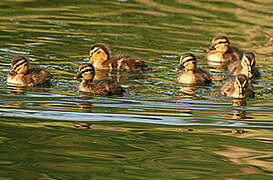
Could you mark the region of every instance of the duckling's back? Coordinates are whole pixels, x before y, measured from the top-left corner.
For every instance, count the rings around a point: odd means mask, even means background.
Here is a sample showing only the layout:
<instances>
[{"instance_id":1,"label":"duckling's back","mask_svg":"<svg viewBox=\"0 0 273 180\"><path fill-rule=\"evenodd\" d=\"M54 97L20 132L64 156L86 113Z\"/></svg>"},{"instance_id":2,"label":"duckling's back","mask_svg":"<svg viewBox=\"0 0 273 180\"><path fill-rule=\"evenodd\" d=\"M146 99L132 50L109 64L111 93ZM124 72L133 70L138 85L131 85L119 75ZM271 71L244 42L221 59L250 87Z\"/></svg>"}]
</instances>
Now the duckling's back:
<instances>
[{"instance_id":1,"label":"duckling's back","mask_svg":"<svg viewBox=\"0 0 273 180\"><path fill-rule=\"evenodd\" d=\"M103 95L107 96L116 95L122 95L123 92L125 92L125 90L115 82L111 80L95 80L95 81L87 83L81 83L79 89L80 91L85 92L86 92L98 95Z\"/></svg>"},{"instance_id":2,"label":"duckling's back","mask_svg":"<svg viewBox=\"0 0 273 180\"><path fill-rule=\"evenodd\" d=\"M48 71L42 68L32 68L26 73L28 74L23 74L9 73L7 80L8 83L14 84L16 85L29 87L41 85L47 83L52 79L53 75L48 72Z\"/></svg>"},{"instance_id":3,"label":"duckling's back","mask_svg":"<svg viewBox=\"0 0 273 180\"><path fill-rule=\"evenodd\" d=\"M240 61L236 61L228 65L227 69L229 73L231 73L233 75L237 75L242 73L242 70L243 68L241 64L241 59ZM253 78L258 77L260 77L261 76L257 68L255 67L253 67L252 72L252 76Z\"/></svg>"},{"instance_id":4,"label":"duckling's back","mask_svg":"<svg viewBox=\"0 0 273 180\"><path fill-rule=\"evenodd\" d=\"M239 98L238 92L237 92L235 87L234 84L235 79L236 78L232 77L230 78L224 82L224 83L221 89L219 90L221 90L221 94L231 98ZM255 92L252 89L251 85L250 84L246 87L245 92L245 96L247 97L251 97L251 98L255 96Z\"/></svg>"},{"instance_id":5,"label":"duckling's back","mask_svg":"<svg viewBox=\"0 0 273 180\"><path fill-rule=\"evenodd\" d=\"M242 50L241 50L238 48L234 47L230 47L226 53L224 55L224 60L225 58L227 62L230 63L235 62L233 61L238 61L238 60L240 61L243 56L243 54Z\"/></svg>"},{"instance_id":6,"label":"duckling's back","mask_svg":"<svg viewBox=\"0 0 273 180\"><path fill-rule=\"evenodd\" d=\"M150 69L145 63L143 60L136 56L128 54L121 54L123 55L119 55L111 57L106 63L106 66L110 67L111 70L126 71L143 71L150 70Z\"/></svg>"},{"instance_id":7,"label":"duckling's back","mask_svg":"<svg viewBox=\"0 0 273 180\"><path fill-rule=\"evenodd\" d=\"M236 61L228 65L227 69L229 73L230 72L232 74L240 74L242 70L241 61Z\"/></svg>"},{"instance_id":8,"label":"duckling's back","mask_svg":"<svg viewBox=\"0 0 273 180\"><path fill-rule=\"evenodd\" d=\"M226 80L223 85L221 89L221 94L222 94L228 97L233 97L234 92L235 94L235 89L233 81L235 80L233 78L229 78L231 79Z\"/></svg>"}]
</instances>

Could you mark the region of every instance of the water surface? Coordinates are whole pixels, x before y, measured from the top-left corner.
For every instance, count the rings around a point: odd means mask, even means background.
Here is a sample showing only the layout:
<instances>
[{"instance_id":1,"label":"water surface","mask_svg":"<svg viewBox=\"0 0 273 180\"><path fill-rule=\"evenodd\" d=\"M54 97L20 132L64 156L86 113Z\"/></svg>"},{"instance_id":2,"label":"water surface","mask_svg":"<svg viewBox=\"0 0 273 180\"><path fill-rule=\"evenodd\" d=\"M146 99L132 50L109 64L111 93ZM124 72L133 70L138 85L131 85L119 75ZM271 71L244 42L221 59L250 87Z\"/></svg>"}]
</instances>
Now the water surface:
<instances>
[{"instance_id":1,"label":"water surface","mask_svg":"<svg viewBox=\"0 0 273 180\"><path fill-rule=\"evenodd\" d=\"M132 0L83 1L2 0L0 4L0 35L1 39L0 56L0 108L1 178L51 179L111 179L146 179L150 178L165 179L197 178L232 179L270 179L272 174L272 129L273 121L272 109L273 60L272 1L266 1L187 1L176 0L171 1ZM234 100L222 96L220 92L221 82L226 74L216 74L213 84L193 88L180 86L176 81L179 72L175 70L181 54L189 52L194 53L198 59L198 64L211 73L216 73L207 65L206 52L214 35L227 35L233 45L256 54L257 65L263 77L252 82L257 96L245 101L246 106L234 106ZM124 96L105 97L82 94L77 91L78 81L73 78L80 64L88 61L88 51L91 45L102 41L109 46L112 54L131 53L143 58L154 69L144 74L132 73L109 74L111 78L117 79L126 90ZM6 84L6 76L10 68L10 61L17 55L23 55L29 58L32 64L46 67L55 77L51 87L17 88Z\"/></svg>"}]
</instances>

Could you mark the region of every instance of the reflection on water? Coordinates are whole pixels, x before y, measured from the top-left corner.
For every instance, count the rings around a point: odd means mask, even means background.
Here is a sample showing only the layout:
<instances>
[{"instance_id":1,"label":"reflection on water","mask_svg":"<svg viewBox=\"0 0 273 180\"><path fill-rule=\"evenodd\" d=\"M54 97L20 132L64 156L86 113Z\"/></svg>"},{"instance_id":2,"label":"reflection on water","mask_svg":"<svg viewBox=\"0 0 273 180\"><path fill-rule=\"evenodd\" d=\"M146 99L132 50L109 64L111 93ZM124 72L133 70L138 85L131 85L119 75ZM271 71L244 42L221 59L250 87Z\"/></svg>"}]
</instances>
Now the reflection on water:
<instances>
[{"instance_id":1,"label":"reflection on water","mask_svg":"<svg viewBox=\"0 0 273 180\"><path fill-rule=\"evenodd\" d=\"M153 0L103 1L86 0L70 1L37 1L1 0L0 5L0 39L1 43L0 52L0 143L1 163L0 178L46 179L83 179L111 177L118 179L126 177L130 179L149 179L154 178L179 179L183 178L214 179L271 179L272 167L271 161L273 116L272 111L272 84L273 80L272 67L273 52L272 47L272 1L247 1L243 0L222 2L216 1L157 1ZM123 97L103 97L83 94L78 91L79 81L73 79L80 64L88 62L88 52L90 45L98 42L107 43L115 53L129 53L143 58L154 70L143 73L114 73L96 72L96 79L111 79L117 81L127 90ZM232 41L232 45L256 54L256 64L261 71L262 77L253 81L256 97L241 101L223 97L220 91L223 81L230 76L225 71L225 65L206 61L206 54L212 38L217 35L225 35ZM6 76L10 68L10 60L17 55L28 56L32 64L47 68L55 77L50 87L20 88L6 85ZM210 73L213 80L212 85L191 87L180 86L175 80L179 74L175 69L180 55L186 52L194 52L199 58L198 64Z\"/></svg>"},{"instance_id":2,"label":"reflection on water","mask_svg":"<svg viewBox=\"0 0 273 180\"><path fill-rule=\"evenodd\" d=\"M272 170L272 163L269 161L272 156L270 149L273 146L267 143L272 140L272 130L255 130L247 129L246 133L240 134L234 134L231 130L213 127L209 128L188 128L186 129L167 126L136 123L98 123L78 122L72 122L30 121L26 119L21 119L15 120L11 118L3 118L0 124L1 130L0 137L2 146L1 151L2 154L0 163L4 165L0 172L1 177L10 177L15 178L19 174L23 173L25 178L41 178L45 176L52 178L60 178L64 179L72 177L82 179L88 177L98 177L102 178L111 177L119 178L124 177L131 179L164 178L178 179L185 178L201 178L212 177L217 179L222 177L229 178L243 178L248 175L258 176L261 178L269 178ZM263 133L266 134L264 139L260 138ZM11 130L15 132L11 134L7 133ZM170 175L170 169L173 169ZM10 173L14 171L18 173ZM9 172L9 175L4 173Z\"/></svg>"},{"instance_id":3,"label":"reflection on water","mask_svg":"<svg viewBox=\"0 0 273 180\"><path fill-rule=\"evenodd\" d=\"M241 172L243 172L243 174L260 174L259 170L258 170L254 168L255 166L260 167L266 171L271 172L272 172L273 168L273 164L271 161L272 157L273 154L267 150L258 150L249 148L245 148L238 146L233 146L225 145L226 150L217 152L216 153L229 159L229 161L236 163L234 164L243 165L250 165L253 167L245 168L246 167L241 168Z\"/></svg>"}]
</instances>

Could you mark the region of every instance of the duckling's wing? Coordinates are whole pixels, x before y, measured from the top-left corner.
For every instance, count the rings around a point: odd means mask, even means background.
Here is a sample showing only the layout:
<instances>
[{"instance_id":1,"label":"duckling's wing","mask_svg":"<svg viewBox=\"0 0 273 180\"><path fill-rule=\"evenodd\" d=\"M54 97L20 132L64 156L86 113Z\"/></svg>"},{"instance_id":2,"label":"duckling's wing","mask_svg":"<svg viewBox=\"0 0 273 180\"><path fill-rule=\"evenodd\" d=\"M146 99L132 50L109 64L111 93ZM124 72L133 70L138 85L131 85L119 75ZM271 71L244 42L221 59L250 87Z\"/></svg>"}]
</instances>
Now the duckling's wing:
<instances>
[{"instance_id":1,"label":"duckling's wing","mask_svg":"<svg viewBox=\"0 0 273 180\"><path fill-rule=\"evenodd\" d=\"M42 68L33 68L29 70L29 71L27 75L26 73L25 80L27 83L32 83L34 85L39 85L49 81L51 78L52 80L53 75L51 74L46 70Z\"/></svg>"},{"instance_id":2,"label":"duckling's wing","mask_svg":"<svg viewBox=\"0 0 273 180\"><path fill-rule=\"evenodd\" d=\"M241 61L236 61L228 65L227 69L229 73L234 74L232 75L240 74L241 70L242 70Z\"/></svg>"},{"instance_id":3,"label":"duckling's wing","mask_svg":"<svg viewBox=\"0 0 273 180\"><path fill-rule=\"evenodd\" d=\"M229 51L229 52L232 56L232 60L236 60L234 61L238 60L241 60L243 56L243 51L240 49L236 47L230 47L228 51Z\"/></svg>"},{"instance_id":4,"label":"duckling's wing","mask_svg":"<svg viewBox=\"0 0 273 180\"><path fill-rule=\"evenodd\" d=\"M99 81L94 81L92 84L96 85L94 87L93 85L93 90L96 91L96 94L103 95L121 95L124 91L125 90L114 81L110 80L97 80Z\"/></svg>"},{"instance_id":5,"label":"duckling's wing","mask_svg":"<svg viewBox=\"0 0 273 180\"><path fill-rule=\"evenodd\" d=\"M255 66L253 69L253 73L254 77L261 77L261 75L259 71Z\"/></svg>"},{"instance_id":6,"label":"duckling's wing","mask_svg":"<svg viewBox=\"0 0 273 180\"><path fill-rule=\"evenodd\" d=\"M224 82L223 86L221 88L221 90L220 88L222 94L228 96L233 93L234 89L233 83L234 79L233 77L231 78L230 78Z\"/></svg>"},{"instance_id":7,"label":"duckling's wing","mask_svg":"<svg viewBox=\"0 0 273 180\"><path fill-rule=\"evenodd\" d=\"M205 84L210 83L212 82L210 77L208 73L204 70L203 69L198 67L196 73L196 79L199 81L201 81L201 83L207 83Z\"/></svg>"},{"instance_id":8,"label":"duckling's wing","mask_svg":"<svg viewBox=\"0 0 273 180\"><path fill-rule=\"evenodd\" d=\"M143 60L136 56L128 54L120 54L122 55L118 55L113 57L108 61L112 63L114 67L113 68L120 71L127 71L125 70L134 71L143 71L151 69L145 64L145 62Z\"/></svg>"},{"instance_id":9,"label":"duckling's wing","mask_svg":"<svg viewBox=\"0 0 273 180\"><path fill-rule=\"evenodd\" d=\"M252 83L250 81L246 89L246 97L254 98L255 97L255 93L253 89L254 89L254 87Z\"/></svg>"},{"instance_id":10,"label":"duckling's wing","mask_svg":"<svg viewBox=\"0 0 273 180\"><path fill-rule=\"evenodd\" d=\"M96 80L90 83L84 84L83 84L81 88L80 86L80 91L82 91L98 95L108 95L107 89L106 89L104 84L102 82L101 84L102 80Z\"/></svg>"}]
</instances>

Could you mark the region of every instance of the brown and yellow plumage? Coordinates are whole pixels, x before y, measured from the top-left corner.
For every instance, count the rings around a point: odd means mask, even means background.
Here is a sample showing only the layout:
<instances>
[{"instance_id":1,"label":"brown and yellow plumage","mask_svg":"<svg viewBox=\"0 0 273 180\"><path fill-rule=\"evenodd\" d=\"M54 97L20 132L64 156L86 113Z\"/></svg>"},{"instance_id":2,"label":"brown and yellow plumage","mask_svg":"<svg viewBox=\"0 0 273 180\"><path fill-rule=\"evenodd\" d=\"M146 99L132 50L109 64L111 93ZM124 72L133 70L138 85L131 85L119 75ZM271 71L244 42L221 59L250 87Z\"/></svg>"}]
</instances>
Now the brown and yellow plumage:
<instances>
[{"instance_id":1,"label":"brown and yellow plumage","mask_svg":"<svg viewBox=\"0 0 273 180\"><path fill-rule=\"evenodd\" d=\"M178 68L179 69L184 70L179 76L177 79L179 83L185 84L198 85L203 85L211 82L211 80L209 76L205 71L198 67L197 68L196 60L195 56L193 54L189 53L185 54L183 54L180 58L180 64Z\"/></svg>"},{"instance_id":2,"label":"brown and yellow plumage","mask_svg":"<svg viewBox=\"0 0 273 180\"><path fill-rule=\"evenodd\" d=\"M229 72L234 75L240 74L244 74L249 78L261 77L260 76L260 74L258 70L255 66L256 62L254 53L250 52L248 52L244 54L241 61L236 61L230 64L227 69L228 69Z\"/></svg>"},{"instance_id":3,"label":"brown and yellow plumage","mask_svg":"<svg viewBox=\"0 0 273 180\"><path fill-rule=\"evenodd\" d=\"M211 46L207 55L207 59L210 61L224 63L230 63L241 59L243 55L243 52L239 49L235 47L230 46L230 43L226 36L217 36L213 38Z\"/></svg>"},{"instance_id":4,"label":"brown and yellow plumage","mask_svg":"<svg viewBox=\"0 0 273 180\"><path fill-rule=\"evenodd\" d=\"M141 71L150 70L150 69L145 63L142 59L136 56L128 54L123 54L114 56L110 56L110 54L109 49L103 44L99 43L92 46L90 52L90 58L89 63L94 65L92 66L94 66L96 70L99 69L105 69L113 71Z\"/></svg>"},{"instance_id":5,"label":"brown and yellow plumage","mask_svg":"<svg viewBox=\"0 0 273 180\"><path fill-rule=\"evenodd\" d=\"M77 79L81 78L82 80L81 84L80 82L79 90L83 92L92 93L92 94L109 96L112 95L121 95L121 94L126 91L114 81L106 79L104 80L95 80L93 81L95 74L95 70L92 64L84 64L79 67L78 73L76 77Z\"/></svg>"},{"instance_id":6,"label":"brown and yellow plumage","mask_svg":"<svg viewBox=\"0 0 273 180\"><path fill-rule=\"evenodd\" d=\"M12 60L11 65L12 70L11 71L8 75L7 78L7 83L19 86L28 87L36 86L41 85L47 83L52 79L53 75L51 74L46 70L42 68L37 67L35 68L29 68L29 62L26 57L21 56L17 56Z\"/></svg>"},{"instance_id":7,"label":"brown and yellow plumage","mask_svg":"<svg viewBox=\"0 0 273 180\"><path fill-rule=\"evenodd\" d=\"M226 96L232 98L240 98L253 97L255 96L255 92L253 91L249 81L246 75L242 74L240 74L233 77L226 81L221 89L221 93Z\"/></svg>"}]
</instances>

